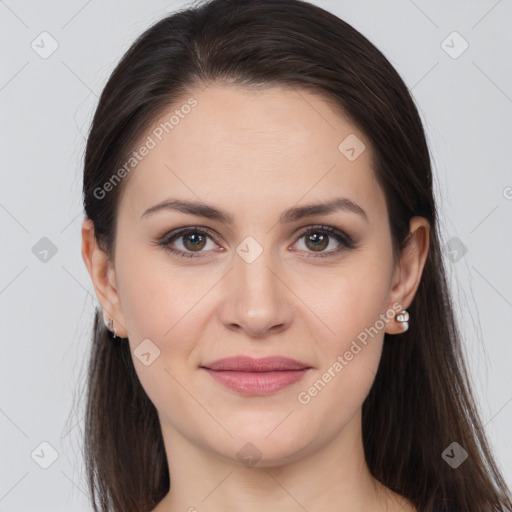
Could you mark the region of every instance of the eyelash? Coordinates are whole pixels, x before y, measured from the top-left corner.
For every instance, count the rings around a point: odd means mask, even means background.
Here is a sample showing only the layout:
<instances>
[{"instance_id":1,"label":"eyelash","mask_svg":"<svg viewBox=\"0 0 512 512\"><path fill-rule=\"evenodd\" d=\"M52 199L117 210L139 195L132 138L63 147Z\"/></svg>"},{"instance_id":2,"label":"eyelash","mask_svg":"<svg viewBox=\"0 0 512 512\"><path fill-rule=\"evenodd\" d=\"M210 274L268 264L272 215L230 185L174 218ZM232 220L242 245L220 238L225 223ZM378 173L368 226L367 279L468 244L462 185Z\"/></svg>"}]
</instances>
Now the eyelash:
<instances>
[{"instance_id":1,"label":"eyelash","mask_svg":"<svg viewBox=\"0 0 512 512\"><path fill-rule=\"evenodd\" d=\"M309 258L317 258L334 257L343 251L358 248L351 237L336 229L329 226L321 225L316 225L309 227L298 234L296 243L302 238L313 233L318 234L326 234L332 237L341 244L340 248L323 253L319 252L312 256L305 256ZM167 233L156 242L156 245L160 246L179 257L186 258L201 258L205 256L197 256L195 252L200 253L203 251L192 251L186 252L172 248L170 245L173 241L188 234L197 234L209 236L215 243L215 234L210 229L197 226L184 228Z\"/></svg>"}]
</instances>

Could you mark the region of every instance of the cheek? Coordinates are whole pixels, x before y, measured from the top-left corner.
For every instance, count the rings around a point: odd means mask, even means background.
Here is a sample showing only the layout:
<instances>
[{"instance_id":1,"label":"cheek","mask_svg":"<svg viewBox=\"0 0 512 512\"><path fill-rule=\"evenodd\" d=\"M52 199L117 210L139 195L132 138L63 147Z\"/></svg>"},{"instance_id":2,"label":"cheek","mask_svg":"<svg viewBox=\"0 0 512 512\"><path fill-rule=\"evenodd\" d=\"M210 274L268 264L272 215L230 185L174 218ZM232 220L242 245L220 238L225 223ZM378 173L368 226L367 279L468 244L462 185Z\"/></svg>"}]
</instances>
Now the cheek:
<instances>
[{"instance_id":1,"label":"cheek","mask_svg":"<svg viewBox=\"0 0 512 512\"><path fill-rule=\"evenodd\" d=\"M197 341L201 339L214 310L211 302L215 285L219 278L218 273L198 267L187 268L173 265L160 255L143 251L132 251L130 255L120 261L117 270L121 287L122 307L127 329L130 334L129 341L135 367L142 385L157 402L159 389L173 389L178 384L171 378L170 373L181 381L188 370L188 365L194 363L198 358L196 352L201 349ZM137 347L148 338L156 347L157 359L147 367L137 358ZM179 386L175 390L174 396L180 395Z\"/></svg>"},{"instance_id":2,"label":"cheek","mask_svg":"<svg viewBox=\"0 0 512 512\"><path fill-rule=\"evenodd\" d=\"M188 377L187 362L201 331L204 327L200 322L204 320L205 315L200 300L214 284L213 277L203 279L196 277L191 286L191 273L179 268L172 268L170 264L163 259L147 252L134 250L116 264L119 280L123 311L127 328L130 335L129 342L135 370L142 386L158 410L163 411L173 409L186 410L190 405L190 396L183 392L182 386ZM152 361L147 366L138 356L138 346L146 339L150 339L154 346L145 342Z\"/></svg>"},{"instance_id":3,"label":"cheek","mask_svg":"<svg viewBox=\"0 0 512 512\"><path fill-rule=\"evenodd\" d=\"M316 425L317 419L310 420L314 423L310 428L327 429L333 435L357 413L369 392L378 369L382 350L385 322L379 319L386 307L386 279L377 282L367 274L361 275L352 272L349 278L338 279L335 288L330 289L330 302L326 305L323 318L330 329L325 336L317 337L317 347L322 353L322 360L315 375L299 390L303 393L297 398L309 418L325 419L325 414L328 410L329 420L323 422L322 426Z\"/></svg>"},{"instance_id":4,"label":"cheek","mask_svg":"<svg viewBox=\"0 0 512 512\"><path fill-rule=\"evenodd\" d=\"M313 408L331 408L334 423L343 424L362 404L371 388L378 368L382 350L385 322L383 318L388 306L390 288L389 284L392 267L391 253L376 249L359 253L345 268L337 269L338 277L325 282L327 299L324 313L326 321L334 332L323 338L324 359L319 378L313 384L312 394L318 393L312 400Z\"/></svg>"},{"instance_id":5,"label":"cheek","mask_svg":"<svg viewBox=\"0 0 512 512\"><path fill-rule=\"evenodd\" d=\"M304 401L311 399L311 408L316 410L315 414L320 414L324 408L332 408L333 419L337 425L345 423L362 404L370 389L379 365L386 322L382 320L387 309L389 297L389 283L391 268L391 258L386 259L380 256L386 252L368 251L360 253L316 281L315 292L310 291L309 299L312 304L311 308L327 328L321 329L324 334L316 336L322 356L321 366L314 380L307 383L308 388L302 388L306 393Z\"/></svg>"},{"instance_id":6,"label":"cheek","mask_svg":"<svg viewBox=\"0 0 512 512\"><path fill-rule=\"evenodd\" d=\"M172 335L173 331L183 322L187 323L189 314L193 312L194 308L212 285L207 275L201 275L201 271L196 270L188 271L184 268L171 264L162 253L164 249L152 248L148 250L134 250L135 244L133 242L131 251L126 252L116 265L120 284L120 296L127 329L134 340L146 338L154 339L158 344ZM120 246L119 252L123 254Z\"/></svg>"},{"instance_id":7,"label":"cheek","mask_svg":"<svg viewBox=\"0 0 512 512\"><path fill-rule=\"evenodd\" d=\"M300 285L301 295L305 303L321 321L321 328L327 337L332 339L334 345L339 349L343 348L340 344L357 337L365 329L375 325L381 313L385 312L388 305L390 290L389 286L390 270L386 263L366 255L359 254L358 260L348 261L336 268L311 276L311 280L306 276ZM383 327L380 322L376 325Z\"/></svg>"}]
</instances>

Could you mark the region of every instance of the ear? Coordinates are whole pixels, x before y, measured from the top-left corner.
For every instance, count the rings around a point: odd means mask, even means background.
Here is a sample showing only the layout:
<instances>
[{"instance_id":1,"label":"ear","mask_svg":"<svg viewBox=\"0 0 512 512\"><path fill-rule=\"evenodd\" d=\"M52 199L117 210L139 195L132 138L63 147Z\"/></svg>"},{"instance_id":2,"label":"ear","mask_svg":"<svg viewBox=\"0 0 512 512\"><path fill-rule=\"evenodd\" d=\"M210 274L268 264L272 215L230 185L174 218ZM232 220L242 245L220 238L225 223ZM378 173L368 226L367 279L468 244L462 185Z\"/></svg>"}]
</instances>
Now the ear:
<instances>
[{"instance_id":1,"label":"ear","mask_svg":"<svg viewBox=\"0 0 512 512\"><path fill-rule=\"evenodd\" d=\"M117 286L115 271L113 263L108 256L98 245L95 235L94 226L91 220L87 218L82 222L82 256L94 286L97 297L103 309L104 320L105 326L111 317L118 336L123 337L128 337L125 325L126 325L124 316L122 312L120 298Z\"/></svg>"},{"instance_id":2,"label":"ear","mask_svg":"<svg viewBox=\"0 0 512 512\"><path fill-rule=\"evenodd\" d=\"M402 309L406 309L411 303L415 295L420 283L423 270L428 255L430 236L430 223L424 217L416 216L411 218L410 225L408 242L404 248L394 271L390 299L390 304L398 303L402 305ZM389 334L398 334L403 332L403 328L401 322L395 321L387 322L385 332Z\"/></svg>"}]
</instances>

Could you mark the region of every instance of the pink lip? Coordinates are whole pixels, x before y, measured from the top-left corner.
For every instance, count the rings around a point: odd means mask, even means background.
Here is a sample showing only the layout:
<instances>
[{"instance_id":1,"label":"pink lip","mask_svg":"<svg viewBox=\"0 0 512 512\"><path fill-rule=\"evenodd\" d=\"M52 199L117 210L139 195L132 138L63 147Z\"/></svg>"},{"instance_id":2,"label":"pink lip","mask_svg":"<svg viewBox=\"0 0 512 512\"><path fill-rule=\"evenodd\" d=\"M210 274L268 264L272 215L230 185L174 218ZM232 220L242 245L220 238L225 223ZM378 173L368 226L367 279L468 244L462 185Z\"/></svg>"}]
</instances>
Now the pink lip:
<instances>
[{"instance_id":1,"label":"pink lip","mask_svg":"<svg viewBox=\"0 0 512 512\"><path fill-rule=\"evenodd\" d=\"M256 359L245 356L237 356L218 360L200 367L207 371L216 381L233 390L244 394L263 395L275 392L285 388L301 380L311 367L298 361L278 356L274 356Z\"/></svg>"}]
</instances>

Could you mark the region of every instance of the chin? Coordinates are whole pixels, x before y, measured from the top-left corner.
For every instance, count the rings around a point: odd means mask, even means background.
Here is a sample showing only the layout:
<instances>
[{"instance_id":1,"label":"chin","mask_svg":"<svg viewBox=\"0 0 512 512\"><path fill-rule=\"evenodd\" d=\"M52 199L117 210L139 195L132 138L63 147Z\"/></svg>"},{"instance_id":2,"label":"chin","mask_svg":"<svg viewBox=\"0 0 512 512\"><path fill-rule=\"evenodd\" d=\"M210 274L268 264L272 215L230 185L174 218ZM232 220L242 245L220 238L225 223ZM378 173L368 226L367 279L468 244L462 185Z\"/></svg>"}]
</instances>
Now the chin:
<instances>
[{"instance_id":1,"label":"chin","mask_svg":"<svg viewBox=\"0 0 512 512\"><path fill-rule=\"evenodd\" d=\"M255 431L255 429L248 426L246 430L240 428L237 435L232 438L227 439L220 445L217 437L217 443L212 448L223 457L247 467L275 467L284 465L292 462L300 458L310 444L304 437L294 437L284 430L281 436L277 431L275 422L271 427L262 431Z\"/></svg>"}]
</instances>

